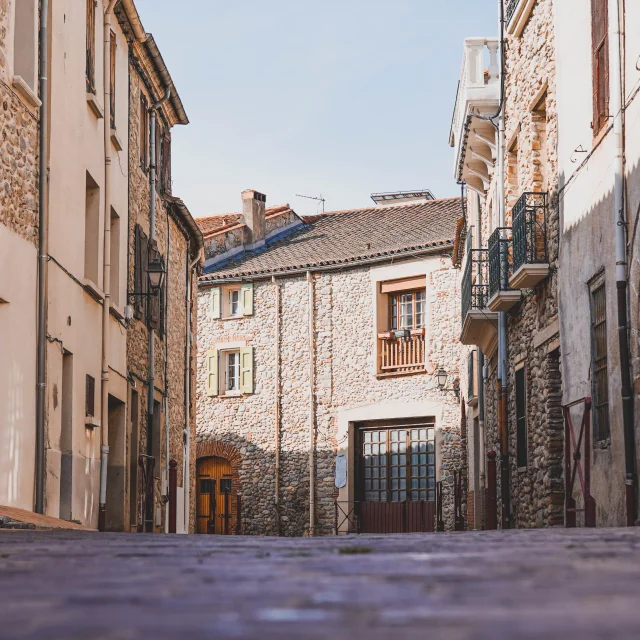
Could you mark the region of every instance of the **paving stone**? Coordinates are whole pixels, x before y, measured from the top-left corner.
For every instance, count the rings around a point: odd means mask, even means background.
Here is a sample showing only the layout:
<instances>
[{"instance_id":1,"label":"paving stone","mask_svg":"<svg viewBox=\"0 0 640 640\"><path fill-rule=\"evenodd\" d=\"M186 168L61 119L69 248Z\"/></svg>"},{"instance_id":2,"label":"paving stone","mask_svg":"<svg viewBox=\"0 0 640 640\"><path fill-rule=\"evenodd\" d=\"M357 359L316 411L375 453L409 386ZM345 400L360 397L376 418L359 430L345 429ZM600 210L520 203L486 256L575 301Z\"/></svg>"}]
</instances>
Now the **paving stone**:
<instances>
[{"instance_id":1,"label":"paving stone","mask_svg":"<svg viewBox=\"0 0 640 640\"><path fill-rule=\"evenodd\" d=\"M362 638L449 638L636 638L640 615L637 587L640 580L640 531L635 529L601 530L541 530L412 535L329 537L315 539L146 535L21 531L0 533L0 638L119 639L144 638Z\"/></svg>"}]
</instances>

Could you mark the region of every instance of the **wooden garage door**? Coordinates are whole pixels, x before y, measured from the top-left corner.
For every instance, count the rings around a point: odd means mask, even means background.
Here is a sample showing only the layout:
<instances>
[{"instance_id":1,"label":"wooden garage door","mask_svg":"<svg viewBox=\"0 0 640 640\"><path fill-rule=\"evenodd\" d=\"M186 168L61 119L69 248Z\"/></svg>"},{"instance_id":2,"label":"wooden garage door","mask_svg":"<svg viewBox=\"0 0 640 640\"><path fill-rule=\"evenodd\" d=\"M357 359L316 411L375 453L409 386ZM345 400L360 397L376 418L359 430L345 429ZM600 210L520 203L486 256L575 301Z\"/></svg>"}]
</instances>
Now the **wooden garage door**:
<instances>
[{"instance_id":1,"label":"wooden garage door","mask_svg":"<svg viewBox=\"0 0 640 640\"><path fill-rule=\"evenodd\" d=\"M231 465L228 460L218 457L199 459L197 466L197 521L198 533L224 534L225 530L225 520L224 515L225 503L224 496L221 492L221 480L231 478Z\"/></svg>"},{"instance_id":2,"label":"wooden garage door","mask_svg":"<svg viewBox=\"0 0 640 640\"><path fill-rule=\"evenodd\" d=\"M436 477L435 424L431 422L420 424L360 429L359 488L359 503L360 529L361 533L400 533L434 531Z\"/></svg>"}]
</instances>

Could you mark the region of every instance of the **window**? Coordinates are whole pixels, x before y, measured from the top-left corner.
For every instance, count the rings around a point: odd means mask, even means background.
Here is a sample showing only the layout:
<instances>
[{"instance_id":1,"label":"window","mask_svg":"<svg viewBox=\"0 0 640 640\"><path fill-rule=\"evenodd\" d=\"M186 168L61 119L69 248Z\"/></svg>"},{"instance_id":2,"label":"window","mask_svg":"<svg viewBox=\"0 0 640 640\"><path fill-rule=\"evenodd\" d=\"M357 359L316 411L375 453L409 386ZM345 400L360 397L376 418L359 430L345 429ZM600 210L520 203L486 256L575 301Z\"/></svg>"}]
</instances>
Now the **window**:
<instances>
[{"instance_id":1,"label":"window","mask_svg":"<svg viewBox=\"0 0 640 640\"><path fill-rule=\"evenodd\" d=\"M608 397L608 357L606 307L606 291L603 273L595 279L590 288L591 306L592 373L594 417L594 442L604 441L610 437Z\"/></svg>"},{"instance_id":2,"label":"window","mask_svg":"<svg viewBox=\"0 0 640 640\"><path fill-rule=\"evenodd\" d=\"M425 292L421 290L390 295L391 313L391 330L408 329L415 329L424 328L425 324Z\"/></svg>"},{"instance_id":3,"label":"window","mask_svg":"<svg viewBox=\"0 0 640 640\"><path fill-rule=\"evenodd\" d=\"M86 417L95 417L95 380L91 375L86 375L86 389L85 412Z\"/></svg>"},{"instance_id":4,"label":"window","mask_svg":"<svg viewBox=\"0 0 640 640\"><path fill-rule=\"evenodd\" d=\"M229 316L235 316L240 315L240 289L233 289L229 291Z\"/></svg>"},{"instance_id":5,"label":"window","mask_svg":"<svg viewBox=\"0 0 640 640\"><path fill-rule=\"evenodd\" d=\"M84 272L85 278L97 285L99 284L99 257L100 225L99 221L100 215L100 190L97 184L90 174L87 171L86 176L85 217L85 265Z\"/></svg>"},{"instance_id":6,"label":"window","mask_svg":"<svg viewBox=\"0 0 640 640\"><path fill-rule=\"evenodd\" d=\"M134 293L139 293L146 294L148 290L148 277L147 273L148 257L148 239L146 234L142 229L140 225L136 225L135 230L135 254L134 277ZM136 294L134 302L134 312L135 318L145 322L147 301L146 296Z\"/></svg>"},{"instance_id":7,"label":"window","mask_svg":"<svg viewBox=\"0 0 640 640\"><path fill-rule=\"evenodd\" d=\"M608 0L591 0L592 20L592 66L593 88L593 128L594 134L598 133L607 121L609 114L609 54L608 31Z\"/></svg>"},{"instance_id":8,"label":"window","mask_svg":"<svg viewBox=\"0 0 640 640\"><path fill-rule=\"evenodd\" d=\"M139 129L140 163L141 168L146 171L149 165L149 123L148 104L145 96L141 93L140 102Z\"/></svg>"},{"instance_id":9,"label":"window","mask_svg":"<svg viewBox=\"0 0 640 640\"><path fill-rule=\"evenodd\" d=\"M226 353L226 379L225 390L228 392L236 392L240 390L240 355L239 351L235 351Z\"/></svg>"},{"instance_id":10,"label":"window","mask_svg":"<svg viewBox=\"0 0 640 640\"><path fill-rule=\"evenodd\" d=\"M110 33L110 127L115 130L116 126L115 113L116 109L116 52L117 50L116 35L112 30Z\"/></svg>"},{"instance_id":11,"label":"window","mask_svg":"<svg viewBox=\"0 0 640 640\"><path fill-rule=\"evenodd\" d=\"M515 371L515 390L516 412L517 444L517 464L518 468L526 468L528 461L528 447L527 436L526 413L526 381L525 368L523 367Z\"/></svg>"},{"instance_id":12,"label":"window","mask_svg":"<svg viewBox=\"0 0 640 640\"><path fill-rule=\"evenodd\" d=\"M33 92L37 92L38 63L37 34L38 3L34 0L19 0L15 6L14 58L14 75L20 76Z\"/></svg>"},{"instance_id":13,"label":"window","mask_svg":"<svg viewBox=\"0 0 640 640\"><path fill-rule=\"evenodd\" d=\"M254 290L253 283L244 283L240 287L236 286L215 287L210 290L210 302L209 317L213 319L217 319L247 316L253 315L253 300Z\"/></svg>"},{"instance_id":14,"label":"window","mask_svg":"<svg viewBox=\"0 0 640 640\"><path fill-rule=\"evenodd\" d=\"M88 93L96 94L95 79L96 37L96 0L87 0L86 10L87 14L86 19L86 89Z\"/></svg>"},{"instance_id":15,"label":"window","mask_svg":"<svg viewBox=\"0 0 640 640\"><path fill-rule=\"evenodd\" d=\"M364 498L366 502L434 501L436 477L435 464L435 428L432 424L413 427L369 430L362 432L362 466L364 477Z\"/></svg>"},{"instance_id":16,"label":"window","mask_svg":"<svg viewBox=\"0 0 640 640\"><path fill-rule=\"evenodd\" d=\"M210 349L206 355L206 368L207 372L206 387L208 396L250 394L254 393L253 369L254 351L253 347L236 347L225 349Z\"/></svg>"},{"instance_id":17,"label":"window","mask_svg":"<svg viewBox=\"0 0 640 640\"><path fill-rule=\"evenodd\" d=\"M161 176L160 175L161 183L161 193L171 195L171 140L169 134L166 132L162 139L162 159L163 157Z\"/></svg>"},{"instance_id":18,"label":"window","mask_svg":"<svg viewBox=\"0 0 640 640\"><path fill-rule=\"evenodd\" d=\"M110 253L110 293L113 303L118 307L120 303L120 218L113 208L111 208L111 230Z\"/></svg>"}]
</instances>

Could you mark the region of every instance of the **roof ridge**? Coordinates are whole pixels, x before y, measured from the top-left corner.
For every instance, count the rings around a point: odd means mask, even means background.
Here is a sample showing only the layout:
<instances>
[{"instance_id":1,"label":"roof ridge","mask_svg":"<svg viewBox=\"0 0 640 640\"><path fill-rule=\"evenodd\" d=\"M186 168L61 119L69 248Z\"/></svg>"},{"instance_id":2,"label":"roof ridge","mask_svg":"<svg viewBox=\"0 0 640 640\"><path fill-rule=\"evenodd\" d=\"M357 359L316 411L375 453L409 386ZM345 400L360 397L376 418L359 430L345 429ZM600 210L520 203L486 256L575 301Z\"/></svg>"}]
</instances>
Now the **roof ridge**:
<instances>
[{"instance_id":1,"label":"roof ridge","mask_svg":"<svg viewBox=\"0 0 640 640\"><path fill-rule=\"evenodd\" d=\"M394 209L401 209L405 208L429 205L450 200L460 200L461 196L451 196L453 197L439 198L431 200L427 200L423 202L415 202L404 204L398 204L391 206L371 206L353 209L348 209L329 211L318 214L306 214L304 218L320 218L324 216L343 214L367 211L376 211Z\"/></svg>"}]
</instances>

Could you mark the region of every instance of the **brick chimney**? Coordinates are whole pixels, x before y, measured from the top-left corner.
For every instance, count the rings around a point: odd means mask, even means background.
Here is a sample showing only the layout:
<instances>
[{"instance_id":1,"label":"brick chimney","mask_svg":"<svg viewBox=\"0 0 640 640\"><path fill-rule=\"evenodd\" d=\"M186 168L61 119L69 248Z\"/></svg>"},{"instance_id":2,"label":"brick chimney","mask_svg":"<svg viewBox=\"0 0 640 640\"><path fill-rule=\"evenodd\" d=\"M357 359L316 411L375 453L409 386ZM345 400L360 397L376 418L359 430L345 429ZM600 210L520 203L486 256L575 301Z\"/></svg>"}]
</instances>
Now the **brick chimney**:
<instances>
[{"instance_id":1,"label":"brick chimney","mask_svg":"<svg viewBox=\"0 0 640 640\"><path fill-rule=\"evenodd\" d=\"M254 190L245 190L242 194L242 199L243 207L242 211L245 223L248 230L248 243L254 245L264 240L265 234L265 219L266 199L265 195Z\"/></svg>"}]
</instances>

